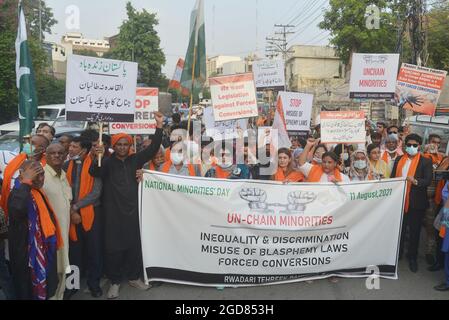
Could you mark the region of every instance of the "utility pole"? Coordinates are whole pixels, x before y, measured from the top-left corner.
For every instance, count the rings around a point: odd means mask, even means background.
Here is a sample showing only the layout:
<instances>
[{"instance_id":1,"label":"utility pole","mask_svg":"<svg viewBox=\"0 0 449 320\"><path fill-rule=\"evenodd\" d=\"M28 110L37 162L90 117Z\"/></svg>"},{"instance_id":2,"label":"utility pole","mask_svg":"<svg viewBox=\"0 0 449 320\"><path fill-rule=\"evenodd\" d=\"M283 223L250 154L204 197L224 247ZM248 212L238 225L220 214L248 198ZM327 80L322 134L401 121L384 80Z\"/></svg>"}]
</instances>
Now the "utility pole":
<instances>
[{"instance_id":1,"label":"utility pole","mask_svg":"<svg viewBox=\"0 0 449 320\"><path fill-rule=\"evenodd\" d=\"M427 42L427 31L424 24L424 16L426 9L426 0L411 0L410 14L409 19L409 27L412 51L412 63L421 66L426 62L427 56L426 44Z\"/></svg>"},{"instance_id":2,"label":"utility pole","mask_svg":"<svg viewBox=\"0 0 449 320\"><path fill-rule=\"evenodd\" d=\"M296 27L293 25L287 25L277 24L276 23L275 28L279 28L282 30L280 31L275 32L275 35L282 36L279 38L268 37L266 38L268 45L271 45L274 50L271 51L273 52L277 52L278 54L282 54L284 62L286 62L289 53L293 53L294 52L288 50L287 47L288 46L287 37L289 34L294 34L294 32L291 32L290 29Z\"/></svg>"}]
</instances>

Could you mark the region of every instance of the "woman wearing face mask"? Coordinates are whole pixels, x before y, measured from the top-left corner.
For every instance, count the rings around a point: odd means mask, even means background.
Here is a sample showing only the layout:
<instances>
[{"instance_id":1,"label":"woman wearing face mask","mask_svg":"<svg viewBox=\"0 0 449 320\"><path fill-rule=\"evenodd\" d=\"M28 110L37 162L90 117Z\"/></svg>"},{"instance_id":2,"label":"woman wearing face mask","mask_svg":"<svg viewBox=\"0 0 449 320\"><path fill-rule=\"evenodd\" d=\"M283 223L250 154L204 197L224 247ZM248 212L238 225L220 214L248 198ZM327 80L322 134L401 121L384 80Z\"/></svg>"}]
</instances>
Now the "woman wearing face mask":
<instances>
[{"instance_id":1,"label":"woman wearing face mask","mask_svg":"<svg viewBox=\"0 0 449 320\"><path fill-rule=\"evenodd\" d=\"M370 170L370 165L368 157L366 151L362 150L357 150L352 154L351 159L351 163L349 173L349 178L353 181L359 181L374 180Z\"/></svg>"},{"instance_id":2,"label":"woman wearing face mask","mask_svg":"<svg viewBox=\"0 0 449 320\"><path fill-rule=\"evenodd\" d=\"M293 164L291 150L283 148L278 151L278 169L275 175L273 175L272 180L280 182L288 183L303 182L304 180L304 176L301 172L293 170Z\"/></svg>"},{"instance_id":3,"label":"woman wearing face mask","mask_svg":"<svg viewBox=\"0 0 449 320\"><path fill-rule=\"evenodd\" d=\"M312 162L311 160L312 165L321 165L322 163L322 155L329 151L328 150L327 147L323 144L319 144L315 147L313 147L311 151L308 151L313 155Z\"/></svg>"},{"instance_id":4,"label":"woman wearing face mask","mask_svg":"<svg viewBox=\"0 0 449 320\"><path fill-rule=\"evenodd\" d=\"M307 163L307 155L313 147L315 143L315 140L311 138L307 142L306 148L299 158L300 171L307 177L307 182L331 182L335 183L340 182L350 182L349 177L340 172L338 168L339 159L337 155L333 152L327 152L322 155L322 163L319 165L315 165Z\"/></svg>"},{"instance_id":5,"label":"woman wearing face mask","mask_svg":"<svg viewBox=\"0 0 449 320\"><path fill-rule=\"evenodd\" d=\"M178 144L173 145L172 149L170 153L170 160L165 162L162 166L161 172L166 173L183 176L200 176L200 172L198 167L194 165L190 164L186 164L184 153L184 149L186 149L186 144L181 142L176 143Z\"/></svg>"},{"instance_id":6,"label":"woman wearing face mask","mask_svg":"<svg viewBox=\"0 0 449 320\"><path fill-rule=\"evenodd\" d=\"M220 155L214 163L213 162L212 168L207 171L205 177L210 178L239 180L246 179L244 180L251 179L251 175L250 170L248 166L244 164L234 165L233 157L231 151L223 147L220 151Z\"/></svg>"},{"instance_id":7,"label":"woman wearing face mask","mask_svg":"<svg viewBox=\"0 0 449 320\"><path fill-rule=\"evenodd\" d=\"M390 178L391 173L389 169L387 164L381 158L381 153L380 148L378 145L372 144L370 145L369 145L367 149L368 155L370 162L371 171L375 179L386 179Z\"/></svg>"}]
</instances>

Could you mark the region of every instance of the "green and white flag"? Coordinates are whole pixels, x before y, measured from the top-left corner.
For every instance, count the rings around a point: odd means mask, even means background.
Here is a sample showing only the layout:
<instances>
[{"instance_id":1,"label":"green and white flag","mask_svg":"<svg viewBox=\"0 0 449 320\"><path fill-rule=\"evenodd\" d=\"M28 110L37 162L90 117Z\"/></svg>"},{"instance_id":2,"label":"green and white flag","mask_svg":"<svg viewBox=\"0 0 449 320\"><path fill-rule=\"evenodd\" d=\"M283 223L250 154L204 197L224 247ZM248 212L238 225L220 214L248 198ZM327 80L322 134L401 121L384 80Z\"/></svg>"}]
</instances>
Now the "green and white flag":
<instances>
[{"instance_id":1,"label":"green and white flag","mask_svg":"<svg viewBox=\"0 0 449 320\"><path fill-rule=\"evenodd\" d=\"M25 18L21 2L19 2L18 29L16 43L15 42L17 56L16 61L16 72L17 86L19 93L19 99L18 112L20 127L20 138L31 134L34 124L34 120L37 115L37 100L34 75L31 58L29 51Z\"/></svg>"},{"instance_id":2,"label":"green and white flag","mask_svg":"<svg viewBox=\"0 0 449 320\"><path fill-rule=\"evenodd\" d=\"M205 24L204 21L204 0L197 0L194 10L192 11L190 25L190 37L188 49L186 54L184 67L181 78L182 94L188 95L193 87L193 93L198 95L203 87L207 77L206 64ZM192 86L192 77L194 81Z\"/></svg>"}]
</instances>

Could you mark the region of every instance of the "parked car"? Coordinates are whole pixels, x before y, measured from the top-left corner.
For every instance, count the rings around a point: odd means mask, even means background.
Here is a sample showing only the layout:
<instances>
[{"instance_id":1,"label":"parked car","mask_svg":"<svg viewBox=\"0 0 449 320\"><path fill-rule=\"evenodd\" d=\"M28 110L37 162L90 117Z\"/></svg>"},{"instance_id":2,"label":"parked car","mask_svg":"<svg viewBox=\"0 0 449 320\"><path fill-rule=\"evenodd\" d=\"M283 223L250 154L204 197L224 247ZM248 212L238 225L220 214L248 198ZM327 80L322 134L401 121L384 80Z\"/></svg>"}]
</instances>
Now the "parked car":
<instances>
[{"instance_id":1,"label":"parked car","mask_svg":"<svg viewBox=\"0 0 449 320\"><path fill-rule=\"evenodd\" d=\"M59 104L56 105L39 106L37 116L35 120L35 124L36 128L40 123L48 122L46 123L52 124L59 117L65 116L65 104ZM8 123L0 126L0 136L15 131L19 131L19 120L14 122Z\"/></svg>"},{"instance_id":2,"label":"parked car","mask_svg":"<svg viewBox=\"0 0 449 320\"><path fill-rule=\"evenodd\" d=\"M419 135L424 138L423 145L429 144L429 134L437 134L442 138L442 142L439 150L449 156L449 116L440 116L434 117L423 115L419 115L410 117L405 121L403 125L409 125L411 132L415 133Z\"/></svg>"}]
</instances>

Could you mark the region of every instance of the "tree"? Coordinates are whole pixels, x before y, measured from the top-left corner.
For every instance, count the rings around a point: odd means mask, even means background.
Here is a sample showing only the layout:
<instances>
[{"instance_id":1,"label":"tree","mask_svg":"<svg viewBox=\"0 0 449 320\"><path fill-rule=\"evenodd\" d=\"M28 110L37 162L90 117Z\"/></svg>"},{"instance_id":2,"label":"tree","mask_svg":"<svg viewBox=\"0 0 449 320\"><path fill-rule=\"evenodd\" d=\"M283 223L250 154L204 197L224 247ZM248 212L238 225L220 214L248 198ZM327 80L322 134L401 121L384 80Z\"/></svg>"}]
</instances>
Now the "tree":
<instances>
[{"instance_id":1,"label":"tree","mask_svg":"<svg viewBox=\"0 0 449 320\"><path fill-rule=\"evenodd\" d=\"M18 1L8 1L0 2L0 123L8 122L18 117L17 116L18 95L16 86L15 61L16 57L15 48L15 42L18 22L17 15ZM39 13L32 7L36 7L36 1L28 0L23 0L28 30L29 47L35 73L35 77L38 97L38 103L45 102L55 103L60 100L61 90L64 86L58 81L48 76L49 62L47 58L47 54L41 45L39 38ZM46 6L44 1L41 1L42 9L42 30L49 33L51 32L51 27L57 22L53 17L52 9ZM45 85L51 86L47 89ZM53 97L59 95L58 99Z\"/></svg>"},{"instance_id":2,"label":"tree","mask_svg":"<svg viewBox=\"0 0 449 320\"><path fill-rule=\"evenodd\" d=\"M429 21L428 38L428 44L429 60L427 64L429 67L449 71L449 49L448 45L449 41L449 3L442 3L442 4L433 8L429 13L428 17Z\"/></svg>"},{"instance_id":3,"label":"tree","mask_svg":"<svg viewBox=\"0 0 449 320\"><path fill-rule=\"evenodd\" d=\"M395 52L397 41L397 18L392 14L390 5L392 1L380 0L329 0L330 9L325 12L324 19L319 25L319 28L331 31L331 42L336 48L338 55L347 65L353 52L374 53L388 53ZM374 4L381 10L380 21L380 28L371 30L367 28L366 23L367 19L366 14L366 9L370 4Z\"/></svg>"},{"instance_id":4,"label":"tree","mask_svg":"<svg viewBox=\"0 0 449 320\"><path fill-rule=\"evenodd\" d=\"M142 12L137 12L129 1L126 6L128 19L121 24L117 45L107 56L114 59L133 61L138 62L139 66L139 82L144 83L149 86L160 87L162 88L167 86L167 80L160 70L166 61L165 56L160 46L160 39L155 28L158 24L156 14L147 12L144 8Z\"/></svg>"},{"instance_id":5,"label":"tree","mask_svg":"<svg viewBox=\"0 0 449 320\"><path fill-rule=\"evenodd\" d=\"M98 57L98 54L94 51L86 49L82 49L84 50L73 50L73 54L85 56L92 57Z\"/></svg>"}]
</instances>

